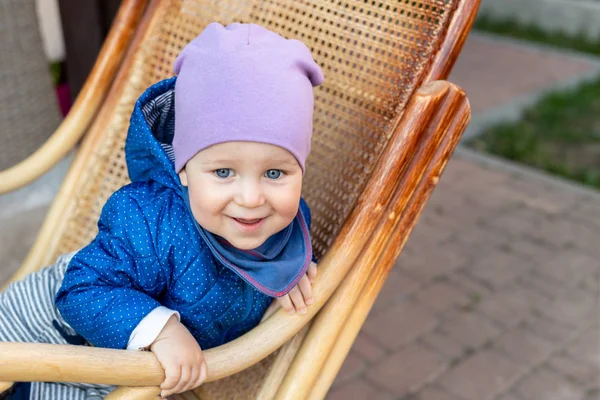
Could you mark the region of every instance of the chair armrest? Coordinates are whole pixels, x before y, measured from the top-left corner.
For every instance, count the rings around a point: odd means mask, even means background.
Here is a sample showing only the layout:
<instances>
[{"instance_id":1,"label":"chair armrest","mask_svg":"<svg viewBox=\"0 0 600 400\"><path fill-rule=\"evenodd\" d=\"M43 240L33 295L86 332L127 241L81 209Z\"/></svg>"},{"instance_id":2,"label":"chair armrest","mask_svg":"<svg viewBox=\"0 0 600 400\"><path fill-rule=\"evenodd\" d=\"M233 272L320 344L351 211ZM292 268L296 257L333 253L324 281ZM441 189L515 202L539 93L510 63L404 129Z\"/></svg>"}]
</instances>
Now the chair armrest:
<instances>
[{"instance_id":1,"label":"chair armrest","mask_svg":"<svg viewBox=\"0 0 600 400\"><path fill-rule=\"evenodd\" d=\"M84 134L97 113L108 91L126 53L138 23L146 8L148 0L124 0L121 5L95 64L81 91L69 113L56 130L40 148L24 160L13 166L0 172L0 194L11 191L30 183L44 174L66 155L75 145Z\"/></svg>"}]
</instances>

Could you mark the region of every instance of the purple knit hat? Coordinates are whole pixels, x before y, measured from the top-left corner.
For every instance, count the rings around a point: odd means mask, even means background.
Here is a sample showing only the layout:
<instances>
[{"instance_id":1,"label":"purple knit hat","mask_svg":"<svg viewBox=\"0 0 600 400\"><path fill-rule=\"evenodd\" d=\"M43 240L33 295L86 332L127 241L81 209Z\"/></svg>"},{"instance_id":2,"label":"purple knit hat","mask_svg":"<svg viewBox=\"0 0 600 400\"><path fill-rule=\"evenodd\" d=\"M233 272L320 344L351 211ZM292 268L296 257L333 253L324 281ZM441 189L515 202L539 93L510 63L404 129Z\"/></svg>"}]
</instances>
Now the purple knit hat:
<instances>
[{"instance_id":1,"label":"purple knit hat","mask_svg":"<svg viewBox=\"0 0 600 400\"><path fill-rule=\"evenodd\" d=\"M173 142L175 157L175 168L178 173L189 160L201 150L215 144L232 141L249 141L267 143L282 147L295 156L303 170L310 150L314 101L313 86L321 85L324 79L322 70L314 61L307 46L297 40L289 40L258 25L234 23L224 27L218 23L210 23L203 32L183 49L174 63L174 71L178 76L175 87L175 134Z\"/></svg>"}]
</instances>

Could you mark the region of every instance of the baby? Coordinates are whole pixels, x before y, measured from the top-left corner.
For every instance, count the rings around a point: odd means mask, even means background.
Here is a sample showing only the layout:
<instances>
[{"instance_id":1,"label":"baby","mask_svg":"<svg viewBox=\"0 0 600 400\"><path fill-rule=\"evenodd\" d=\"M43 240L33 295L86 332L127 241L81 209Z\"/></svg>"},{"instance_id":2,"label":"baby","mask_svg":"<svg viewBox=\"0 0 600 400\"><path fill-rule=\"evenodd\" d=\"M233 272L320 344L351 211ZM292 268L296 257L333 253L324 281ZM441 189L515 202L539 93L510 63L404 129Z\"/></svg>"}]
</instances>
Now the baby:
<instances>
[{"instance_id":1,"label":"baby","mask_svg":"<svg viewBox=\"0 0 600 400\"><path fill-rule=\"evenodd\" d=\"M139 98L133 111L125 149L131 183L112 194L101 212L96 239L76 253L62 256L56 264L11 285L0 297L0 341L42 341L50 343L92 344L99 347L145 349L154 352L167 374L160 391L163 397L193 389L203 382L208 371L201 351L235 339L257 325L274 297L287 312L303 314L313 301L311 286L316 274L309 233L311 212L301 196L305 162L310 150L314 101L313 87L323 83L323 73L304 44L296 40L288 40L260 26L234 23L225 27L213 22L180 53L173 66L177 76L153 85ZM35 382L28 386L29 398L91 398L106 394L113 387ZM18 306L34 300L36 313Z\"/></svg>"}]
</instances>

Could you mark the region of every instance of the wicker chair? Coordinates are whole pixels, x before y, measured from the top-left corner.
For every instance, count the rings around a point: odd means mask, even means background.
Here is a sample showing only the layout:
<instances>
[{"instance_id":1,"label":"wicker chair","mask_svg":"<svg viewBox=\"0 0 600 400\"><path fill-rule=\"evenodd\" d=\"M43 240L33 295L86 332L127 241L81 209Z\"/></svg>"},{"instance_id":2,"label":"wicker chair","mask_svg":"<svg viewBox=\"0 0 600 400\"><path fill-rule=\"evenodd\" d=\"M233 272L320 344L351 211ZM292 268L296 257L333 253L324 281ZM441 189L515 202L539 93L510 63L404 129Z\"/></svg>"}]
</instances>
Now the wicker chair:
<instances>
[{"instance_id":1,"label":"wicker chair","mask_svg":"<svg viewBox=\"0 0 600 400\"><path fill-rule=\"evenodd\" d=\"M155 0L151 3L135 37L133 47L78 154L34 246L14 280L53 261L57 255L86 245L96 233L96 221L104 201L113 191L128 182L123 150L129 115L138 96L147 86L171 74L171 65L179 50L210 22L256 22L287 36L306 42L326 74L326 83L316 90L315 132L303 193L312 210L314 251L320 259L319 277L314 286L315 304L309 307L308 317L290 316L278 310L266 316L257 328L228 344L204 352L209 366L209 382L196 390L175 397L181 399L285 399L324 398L386 278L468 122L471 112L464 91L445 81L458 55L477 11L479 0L295 1L266 0L262 1ZM70 346L0 343L0 380L74 381L122 385L109 398L154 399L165 374L152 353Z\"/></svg>"},{"instance_id":2,"label":"wicker chair","mask_svg":"<svg viewBox=\"0 0 600 400\"><path fill-rule=\"evenodd\" d=\"M123 1L96 63L67 117L61 122L56 98L51 86L51 79L38 27L34 0L3 0L0 15L0 77L0 116L2 147L0 151L0 195L27 185L44 174L65 156L77 143L87 130L104 99L129 46L134 32L148 1L130 0Z\"/></svg>"}]
</instances>

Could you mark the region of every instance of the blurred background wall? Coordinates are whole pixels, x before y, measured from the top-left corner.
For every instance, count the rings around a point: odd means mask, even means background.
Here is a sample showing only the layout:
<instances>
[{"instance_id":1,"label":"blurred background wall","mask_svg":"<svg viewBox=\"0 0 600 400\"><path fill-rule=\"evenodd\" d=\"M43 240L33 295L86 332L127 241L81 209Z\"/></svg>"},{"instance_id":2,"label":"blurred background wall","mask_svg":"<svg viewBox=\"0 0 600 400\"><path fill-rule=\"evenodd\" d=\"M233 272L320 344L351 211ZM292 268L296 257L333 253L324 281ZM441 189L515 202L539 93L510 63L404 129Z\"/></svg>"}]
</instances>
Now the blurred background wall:
<instances>
[{"instance_id":1,"label":"blurred background wall","mask_svg":"<svg viewBox=\"0 0 600 400\"><path fill-rule=\"evenodd\" d=\"M548 31L558 31L573 35L583 34L589 38L594 38L600 36L600 0L482 0L479 16L488 16L495 19L511 19L521 23L534 24Z\"/></svg>"},{"instance_id":2,"label":"blurred background wall","mask_svg":"<svg viewBox=\"0 0 600 400\"><path fill-rule=\"evenodd\" d=\"M63 78L68 81L72 100L76 97L92 67L120 4L120 0L37 0L37 8L39 21L45 49L49 62L53 63L62 62L65 69Z\"/></svg>"}]
</instances>

